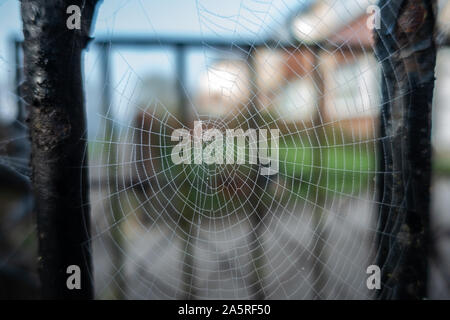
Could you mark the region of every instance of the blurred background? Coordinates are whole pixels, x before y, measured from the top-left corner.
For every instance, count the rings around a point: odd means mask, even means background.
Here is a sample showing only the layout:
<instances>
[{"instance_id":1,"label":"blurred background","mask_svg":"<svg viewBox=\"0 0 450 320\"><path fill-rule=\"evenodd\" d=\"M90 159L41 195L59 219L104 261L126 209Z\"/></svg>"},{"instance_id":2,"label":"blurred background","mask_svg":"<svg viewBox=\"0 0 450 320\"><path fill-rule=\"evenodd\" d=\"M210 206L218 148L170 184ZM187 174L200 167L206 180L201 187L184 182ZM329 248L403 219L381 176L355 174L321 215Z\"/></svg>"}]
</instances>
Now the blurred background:
<instances>
[{"instance_id":1,"label":"blurred background","mask_svg":"<svg viewBox=\"0 0 450 320\"><path fill-rule=\"evenodd\" d=\"M91 205L95 292L98 299L171 299L175 298L216 299L369 299L374 295L366 286L366 268L373 263L376 254L377 216L376 182L379 133L378 128L381 74L373 51L374 41L368 23L373 13L366 10L377 1L364 0L182 1L108 0L99 6L92 43L85 55L84 79L88 125L88 150L91 192L86 203ZM36 273L37 245L29 174L29 144L26 123L26 107L20 96L23 66L20 45L22 38L19 0L0 0L0 298L37 298L38 277ZM429 297L437 300L450 298L450 155L450 1L439 0L437 38L439 44L433 117L432 255L428 257L430 264ZM256 168L249 165L173 165L170 160L172 130L179 128L192 129L194 120L202 120L205 127L218 129L251 128L253 120L261 127L280 129L280 173L263 181L256 181Z\"/></svg>"}]
</instances>

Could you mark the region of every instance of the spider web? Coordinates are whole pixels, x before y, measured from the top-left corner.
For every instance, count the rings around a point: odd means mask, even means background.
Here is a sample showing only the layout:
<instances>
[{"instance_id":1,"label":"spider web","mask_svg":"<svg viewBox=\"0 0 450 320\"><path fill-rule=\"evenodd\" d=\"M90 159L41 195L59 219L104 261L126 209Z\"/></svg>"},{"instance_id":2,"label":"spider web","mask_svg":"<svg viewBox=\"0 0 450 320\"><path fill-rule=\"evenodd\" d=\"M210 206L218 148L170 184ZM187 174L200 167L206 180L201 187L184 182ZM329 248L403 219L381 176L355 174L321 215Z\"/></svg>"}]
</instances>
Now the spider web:
<instances>
[{"instance_id":1,"label":"spider web","mask_svg":"<svg viewBox=\"0 0 450 320\"><path fill-rule=\"evenodd\" d=\"M97 296L107 298L179 298L286 299L369 298L373 294L366 286L366 268L373 263L376 252L375 240L377 235L376 214L377 203L375 176L379 172L376 162L378 134L376 130L380 106L379 69L372 52L359 37L366 22L347 28L354 42L350 44L331 31L325 41L297 42L284 35L287 17L295 15L304 2L241 1L237 11L229 14L217 3L197 1L196 6L202 34L215 35L220 39L231 34L233 40L226 46L214 46L205 39L202 47L205 63L203 100L181 85L187 103L184 111L167 104L155 94L148 94L147 83L122 52L111 44L111 49L127 67L112 81L104 84L115 98L101 117L104 123L93 141L100 146L98 152L90 152L91 202L94 218L94 257L104 256L106 268L96 265ZM279 173L261 179L260 166L248 164L222 165L190 164L175 165L169 156L174 144L170 139L173 131L182 128L192 131L194 121L202 121L203 128L230 129L267 128L280 130ZM344 3L329 1L328 15L356 10L364 14L368 3ZM154 27L141 1L140 6L152 33ZM326 24L323 16L317 16L318 23Z\"/></svg>"},{"instance_id":2,"label":"spider web","mask_svg":"<svg viewBox=\"0 0 450 320\"><path fill-rule=\"evenodd\" d=\"M393 175L379 170L377 160L384 155L376 146L384 137L377 132L379 118L381 73L371 46L365 44L366 21L356 25L347 25L355 10L363 15L371 1L326 1L327 9L309 20L311 28L300 41L294 40L297 29L286 22L307 8L314 1L262 0L243 0L232 10L219 2L194 1L201 33L204 72L196 80L204 85L200 90L178 76L164 88L149 82L134 65L133 55L109 42L109 57L120 61L121 69L111 62L106 80L98 85L95 79L102 63L101 53L92 49L87 56L90 63L84 73L89 108L98 110L97 116L88 118L89 122L100 123L97 131L89 132L89 166L91 190L89 203L92 209L92 234L96 292L97 298L184 299L226 298L230 299L329 299L372 298L374 293L366 287L367 267L373 264L378 251L376 239L379 234L376 174ZM279 130L279 172L274 176L261 177L259 165L243 164L237 165L175 165L169 156L175 143L171 139L173 130L183 128L192 131L194 121L202 120L204 128L231 129L265 128ZM119 2L105 19L108 26L108 37L114 38L118 16L124 12L145 17L147 34L159 36L145 2L136 0ZM28 154L15 155L8 150L0 154L0 164L29 177ZM21 120L15 120L19 133L0 140L1 151L17 141L28 141L26 126ZM163 44L146 50L146 53L161 49L174 69L176 59ZM227 42L227 46L216 46L208 40L212 37ZM330 26L334 24L347 26L345 36ZM101 101L96 97L110 91L111 101ZM14 66L3 64L0 56L0 67L11 74ZM159 92L168 89L171 94L163 100ZM182 18L181 9L172 8L174 16ZM17 100L16 92L12 89L7 95ZM324 38L319 41L313 37L314 31Z\"/></svg>"}]
</instances>

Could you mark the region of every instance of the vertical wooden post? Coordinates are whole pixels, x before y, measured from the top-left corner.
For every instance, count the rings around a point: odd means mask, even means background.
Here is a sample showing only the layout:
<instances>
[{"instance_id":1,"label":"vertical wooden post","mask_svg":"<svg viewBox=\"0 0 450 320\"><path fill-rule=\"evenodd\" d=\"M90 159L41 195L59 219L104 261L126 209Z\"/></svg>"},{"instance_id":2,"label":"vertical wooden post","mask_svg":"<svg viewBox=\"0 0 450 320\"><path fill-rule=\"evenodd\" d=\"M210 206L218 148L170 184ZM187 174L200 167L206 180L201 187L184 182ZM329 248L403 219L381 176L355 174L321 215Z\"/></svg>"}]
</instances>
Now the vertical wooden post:
<instances>
[{"instance_id":1,"label":"vertical wooden post","mask_svg":"<svg viewBox=\"0 0 450 320\"><path fill-rule=\"evenodd\" d=\"M25 97L29 111L29 125L32 145L31 166L36 208L39 243L39 264L43 298L62 299L89 299L93 297L89 235L90 228L88 198L88 172L86 168L86 127L82 78L82 52L90 39L89 34L97 0L56 0L52 1L36 0L22 0L21 5L24 37ZM70 15L66 9L71 5L77 5L81 10L81 29L68 29L66 22ZM72 265L80 267L81 289L69 289L67 285L67 268Z\"/></svg>"},{"instance_id":2,"label":"vertical wooden post","mask_svg":"<svg viewBox=\"0 0 450 320\"><path fill-rule=\"evenodd\" d=\"M264 206L263 199L267 195L264 195L272 179L260 174L261 164L258 159L258 164L252 165L251 173L254 177L255 185L249 200L251 211L249 218L251 230L250 233L249 245L251 252L251 257L253 264L251 278L252 285L249 289L252 295L252 299L259 300L266 300L266 295L264 289L264 276L265 255L262 236L265 227L264 220L267 214L267 210ZM262 117L259 102L259 97L258 78L256 61L257 55L256 48L252 46L248 48L248 54L247 61L249 70L250 90L250 102L248 106L248 111L249 127L257 130L264 126L264 120ZM258 146L255 146L258 151L259 152Z\"/></svg>"},{"instance_id":3,"label":"vertical wooden post","mask_svg":"<svg viewBox=\"0 0 450 320\"><path fill-rule=\"evenodd\" d=\"M195 235L200 227L195 225L195 220L200 213L189 206L185 206L182 215L187 220L181 220L180 227L182 231L181 238L183 239L182 244L184 251L182 255L182 267L181 284L182 288L180 298L187 300L196 300L197 292L195 281ZM175 61L177 90L179 119L184 126L189 126L190 117L188 99L186 91L187 85L187 54L186 45L179 43L174 46L175 52ZM189 184L183 183L180 187L179 191L182 198L187 197L191 191ZM191 223L187 222L189 216Z\"/></svg>"},{"instance_id":4,"label":"vertical wooden post","mask_svg":"<svg viewBox=\"0 0 450 320\"><path fill-rule=\"evenodd\" d=\"M322 257L326 256L326 242L328 239L328 233L325 227L326 216L324 211L326 206L327 192L321 187L322 171L315 168L321 168L325 159L323 159L322 149L328 147L327 139L326 124L323 119L325 108L325 89L324 74L322 70L320 61L321 47L314 47L310 49L314 58L313 63L314 68L312 75L315 85L318 90L317 110L312 123L314 136L311 137L313 148L312 158L314 167L312 178L312 184L310 185L311 195L311 199L314 205L311 222L311 226L313 229L313 246L311 250L314 259L314 263L312 271L312 286L314 299L320 300L326 298L326 286L329 277L326 268L326 260Z\"/></svg>"},{"instance_id":5,"label":"vertical wooden post","mask_svg":"<svg viewBox=\"0 0 450 320\"><path fill-rule=\"evenodd\" d=\"M116 144L118 137L114 123L114 116L112 110L112 98L111 87L112 71L110 66L111 52L111 46L107 43L101 43L99 47L101 59L101 74L103 86L102 95L102 113L104 117L104 134L103 141L105 141L104 158L105 171L101 174L106 177L107 184L105 188L109 195L109 210L113 213L109 217L109 222L112 227L110 234L111 240L111 258L114 271L110 293L107 298L120 300L125 298L127 289L124 275L120 272L124 267L125 260L124 253L124 248L125 242L122 228L123 216L124 214L121 209L121 191L119 187L118 167L119 159L119 150Z\"/></svg>"},{"instance_id":6,"label":"vertical wooden post","mask_svg":"<svg viewBox=\"0 0 450 320\"><path fill-rule=\"evenodd\" d=\"M186 49L184 44L178 44L175 46L176 54L176 61L175 68L176 66L177 85L177 91L179 107L179 114L180 112L179 118L183 124L187 126L189 121L188 100L186 94L187 78L186 80L187 67L186 62L187 58L187 54Z\"/></svg>"},{"instance_id":7,"label":"vertical wooden post","mask_svg":"<svg viewBox=\"0 0 450 320\"><path fill-rule=\"evenodd\" d=\"M378 189L380 205L378 225L379 237L378 264L382 271L382 287L377 297L384 299L423 299L426 295L429 236L431 153L431 110L434 82L434 71L436 60L436 48L434 38L435 14L435 2L431 0L381 0L379 4L381 11L381 29L377 32L376 47L376 54L382 68L382 87L381 138L380 153L381 159Z\"/></svg>"}]
</instances>

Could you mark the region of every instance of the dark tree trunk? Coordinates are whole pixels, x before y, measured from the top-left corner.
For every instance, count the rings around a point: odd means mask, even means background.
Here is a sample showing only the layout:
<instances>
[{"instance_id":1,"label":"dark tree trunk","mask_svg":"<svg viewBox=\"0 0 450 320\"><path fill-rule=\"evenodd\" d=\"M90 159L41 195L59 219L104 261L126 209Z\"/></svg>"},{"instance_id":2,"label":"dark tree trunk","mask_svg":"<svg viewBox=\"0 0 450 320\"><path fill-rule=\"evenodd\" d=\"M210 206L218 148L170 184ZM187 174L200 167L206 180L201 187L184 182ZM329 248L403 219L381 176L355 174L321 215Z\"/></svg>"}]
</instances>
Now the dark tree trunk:
<instances>
[{"instance_id":1,"label":"dark tree trunk","mask_svg":"<svg viewBox=\"0 0 450 320\"><path fill-rule=\"evenodd\" d=\"M435 3L431 0L380 0L382 24L377 36L376 53L382 67L382 85L383 103L381 117L381 132L382 142L379 150L382 155L379 180L380 214L378 223L379 239L378 264L382 270L382 287L378 294L381 299L421 299L426 296L428 271L427 264L429 240L431 153L431 109L434 84L434 71L436 60L436 48L434 38L435 14Z\"/></svg>"},{"instance_id":2,"label":"dark tree trunk","mask_svg":"<svg viewBox=\"0 0 450 320\"><path fill-rule=\"evenodd\" d=\"M43 298L74 298L89 299L93 297L91 260L89 242L90 232L88 197L88 173L86 167L86 131L82 77L82 52L89 40L90 28L97 0L55 0L51 1L39 0L22 0L21 8L24 35L25 97L29 114L29 125L32 147L31 163L32 169L32 179L35 197L39 243L39 266ZM81 289L67 289L66 282L69 276L66 272L69 265L78 265L81 270ZM66 11L69 5L77 5L81 10L81 29L67 29L66 22L70 15Z\"/></svg>"}]
</instances>

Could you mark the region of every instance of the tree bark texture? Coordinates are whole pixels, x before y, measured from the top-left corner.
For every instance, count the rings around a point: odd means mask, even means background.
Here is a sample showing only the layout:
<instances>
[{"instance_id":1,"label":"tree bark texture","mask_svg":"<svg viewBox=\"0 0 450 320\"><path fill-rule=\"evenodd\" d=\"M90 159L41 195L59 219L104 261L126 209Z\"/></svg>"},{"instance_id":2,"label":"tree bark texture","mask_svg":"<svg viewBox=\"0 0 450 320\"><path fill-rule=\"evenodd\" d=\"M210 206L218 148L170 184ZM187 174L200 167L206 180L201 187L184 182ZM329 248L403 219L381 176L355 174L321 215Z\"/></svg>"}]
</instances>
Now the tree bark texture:
<instances>
[{"instance_id":1,"label":"tree bark texture","mask_svg":"<svg viewBox=\"0 0 450 320\"><path fill-rule=\"evenodd\" d=\"M90 231L88 196L89 192L88 181L86 139L86 126L82 77L82 52L90 40L89 34L97 0L55 0L51 1L39 0L21 0L24 40L23 46L25 74L24 96L27 106L29 127L32 146L31 159L32 177L35 199L39 244L39 268L42 291L42 297L46 299L89 299L93 297L90 249ZM77 265L81 270L81 289L69 289L66 284L68 278L67 269L69 265ZM65 24L70 15L66 9L71 5L77 5L81 10L81 29L69 29Z\"/></svg>"},{"instance_id":2,"label":"tree bark texture","mask_svg":"<svg viewBox=\"0 0 450 320\"><path fill-rule=\"evenodd\" d=\"M428 268L427 263L430 241L429 232L430 204L431 148L431 112L435 76L436 48L434 37L435 17L435 4L433 0L381 0L378 5L381 9L381 28L376 35L376 55L381 64L382 74L382 109L381 114L380 173L378 183L378 192L380 204L378 226L379 249L377 255L377 262L381 269L382 279L382 287L377 294L380 299L422 299L426 297Z\"/></svg>"}]
</instances>

